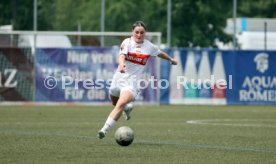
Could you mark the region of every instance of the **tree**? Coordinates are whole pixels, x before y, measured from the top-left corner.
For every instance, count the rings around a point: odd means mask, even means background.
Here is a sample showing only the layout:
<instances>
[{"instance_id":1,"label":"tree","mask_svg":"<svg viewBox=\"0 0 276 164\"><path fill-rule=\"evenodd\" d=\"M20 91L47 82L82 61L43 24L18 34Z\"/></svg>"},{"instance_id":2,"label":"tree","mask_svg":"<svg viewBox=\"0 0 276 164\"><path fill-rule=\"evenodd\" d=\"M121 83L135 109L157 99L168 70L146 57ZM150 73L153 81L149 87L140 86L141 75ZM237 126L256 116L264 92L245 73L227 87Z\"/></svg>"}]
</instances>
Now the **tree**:
<instances>
[{"instance_id":1,"label":"tree","mask_svg":"<svg viewBox=\"0 0 276 164\"><path fill-rule=\"evenodd\" d=\"M106 25L106 30L109 31L130 31L132 23L138 19L141 19L141 15L142 15L138 7L140 2L141 1L135 1L131 0L125 1L127 0L108 0L106 6L106 17L105 21Z\"/></svg>"},{"instance_id":2,"label":"tree","mask_svg":"<svg viewBox=\"0 0 276 164\"><path fill-rule=\"evenodd\" d=\"M55 4L56 6L56 11L55 19L53 22L53 24L54 30L59 31L75 31L77 30L78 20L80 13L79 14L80 3L81 5L83 1L65 0L56 0Z\"/></svg>"},{"instance_id":3,"label":"tree","mask_svg":"<svg viewBox=\"0 0 276 164\"><path fill-rule=\"evenodd\" d=\"M276 12L275 14L276 8L276 1L274 0L253 0L255 1L249 0L241 0L243 1L238 1L238 9L237 14L241 17L250 17L269 18L275 18L276 16Z\"/></svg>"},{"instance_id":4,"label":"tree","mask_svg":"<svg viewBox=\"0 0 276 164\"><path fill-rule=\"evenodd\" d=\"M172 24L172 45L186 47L198 47L196 46L205 47L214 46L214 40L218 38L219 39L225 41L229 40L231 38L222 31L226 24L226 20L229 15L230 10L231 2L218 0L208 1L201 0L193 1L192 0L188 1L175 0L173 6L173 10L172 15L173 19Z\"/></svg>"},{"instance_id":5,"label":"tree","mask_svg":"<svg viewBox=\"0 0 276 164\"><path fill-rule=\"evenodd\" d=\"M37 13L38 11L37 20L37 29L41 31L53 30L54 28L54 24L52 23L56 21L56 6L55 4L56 0L46 0L48 1L42 0L38 0L38 6Z\"/></svg>"},{"instance_id":6,"label":"tree","mask_svg":"<svg viewBox=\"0 0 276 164\"><path fill-rule=\"evenodd\" d=\"M0 7L1 14L0 17L0 25L4 25L11 24L13 25L13 29L16 30L24 29L25 30L32 30L33 28L33 15L32 17L33 9L33 1L27 0L1 0Z\"/></svg>"},{"instance_id":7,"label":"tree","mask_svg":"<svg viewBox=\"0 0 276 164\"><path fill-rule=\"evenodd\" d=\"M202 0L172 0L172 26L171 45L178 47L215 47L214 41L217 39L224 42L229 42L232 38L224 33L227 18L232 17L232 10L233 2L228 0L214 0L210 1ZM38 0L38 30L72 31L76 31L80 24L82 31L100 31L101 5L101 0ZM166 42L167 20L167 0L153 0L149 1L145 0L106 0L105 21L105 31L130 31L132 23L138 20L143 20L146 24L149 31L158 31L162 32L162 41ZM0 17L0 24L13 24L15 30L33 30L33 0L1 0L0 7L1 14ZM276 0L244 0L238 2L238 16L247 17L260 17L275 18Z\"/></svg>"}]
</instances>

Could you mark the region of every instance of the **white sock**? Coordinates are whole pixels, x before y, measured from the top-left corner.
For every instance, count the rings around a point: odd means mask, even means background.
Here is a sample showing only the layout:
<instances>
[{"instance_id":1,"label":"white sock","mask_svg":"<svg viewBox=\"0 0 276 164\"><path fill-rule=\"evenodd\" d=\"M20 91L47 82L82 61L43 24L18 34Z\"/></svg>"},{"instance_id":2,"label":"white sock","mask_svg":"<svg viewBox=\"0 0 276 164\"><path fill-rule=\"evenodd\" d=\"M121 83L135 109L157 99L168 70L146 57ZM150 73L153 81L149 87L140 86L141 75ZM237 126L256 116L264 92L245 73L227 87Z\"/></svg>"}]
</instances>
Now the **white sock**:
<instances>
[{"instance_id":1,"label":"white sock","mask_svg":"<svg viewBox=\"0 0 276 164\"><path fill-rule=\"evenodd\" d=\"M106 132L114 125L116 124L116 119L115 121L112 117L108 117L102 129L101 130L101 131Z\"/></svg>"}]
</instances>

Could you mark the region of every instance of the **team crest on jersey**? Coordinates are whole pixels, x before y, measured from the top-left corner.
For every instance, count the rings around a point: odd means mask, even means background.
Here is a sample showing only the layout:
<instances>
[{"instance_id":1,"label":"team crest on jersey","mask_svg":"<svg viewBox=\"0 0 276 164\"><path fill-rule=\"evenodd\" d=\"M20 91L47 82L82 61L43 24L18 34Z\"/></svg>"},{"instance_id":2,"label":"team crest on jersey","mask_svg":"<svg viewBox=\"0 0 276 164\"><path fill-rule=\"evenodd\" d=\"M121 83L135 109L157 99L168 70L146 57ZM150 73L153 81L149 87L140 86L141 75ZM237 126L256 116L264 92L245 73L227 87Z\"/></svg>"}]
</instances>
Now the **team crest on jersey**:
<instances>
[{"instance_id":1,"label":"team crest on jersey","mask_svg":"<svg viewBox=\"0 0 276 164\"><path fill-rule=\"evenodd\" d=\"M139 55L143 54L142 53L141 50L136 50L136 54Z\"/></svg>"},{"instance_id":2,"label":"team crest on jersey","mask_svg":"<svg viewBox=\"0 0 276 164\"><path fill-rule=\"evenodd\" d=\"M136 54L138 55L142 54L141 47L140 45L137 45L135 49Z\"/></svg>"}]
</instances>

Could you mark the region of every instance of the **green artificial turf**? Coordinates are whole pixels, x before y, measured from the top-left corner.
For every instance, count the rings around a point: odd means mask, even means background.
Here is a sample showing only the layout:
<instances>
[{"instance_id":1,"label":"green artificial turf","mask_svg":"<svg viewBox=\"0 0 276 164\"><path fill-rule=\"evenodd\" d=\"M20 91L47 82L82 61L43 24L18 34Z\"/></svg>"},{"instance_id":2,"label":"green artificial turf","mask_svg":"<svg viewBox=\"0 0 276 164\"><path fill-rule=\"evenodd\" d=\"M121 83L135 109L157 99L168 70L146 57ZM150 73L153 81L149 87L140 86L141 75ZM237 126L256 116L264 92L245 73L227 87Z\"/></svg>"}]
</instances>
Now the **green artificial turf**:
<instances>
[{"instance_id":1,"label":"green artificial turf","mask_svg":"<svg viewBox=\"0 0 276 164\"><path fill-rule=\"evenodd\" d=\"M70 163L74 164L79 163L141 163L145 164L150 163L202 163L206 164L223 163L276 163L276 110L275 106L167 106L141 106L135 106L133 111L131 120L127 121L122 117L114 127L109 132L106 138L100 140L96 138L97 133L104 123L112 107L110 106L0 106L0 164L15 163L37 163L41 164L46 163ZM135 138L133 143L127 147L122 147L117 144L114 139L114 133L117 128L124 125L131 127L134 131Z\"/></svg>"}]
</instances>

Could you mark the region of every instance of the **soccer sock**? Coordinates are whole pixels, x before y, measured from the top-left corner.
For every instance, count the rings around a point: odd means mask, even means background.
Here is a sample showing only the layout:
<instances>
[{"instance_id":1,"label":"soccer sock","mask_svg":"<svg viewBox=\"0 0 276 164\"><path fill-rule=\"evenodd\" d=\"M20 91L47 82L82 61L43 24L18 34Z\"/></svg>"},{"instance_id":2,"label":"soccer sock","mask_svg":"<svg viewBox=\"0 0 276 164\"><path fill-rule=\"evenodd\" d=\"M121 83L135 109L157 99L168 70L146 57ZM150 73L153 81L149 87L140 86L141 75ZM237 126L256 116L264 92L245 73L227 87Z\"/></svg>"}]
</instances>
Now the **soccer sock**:
<instances>
[{"instance_id":1,"label":"soccer sock","mask_svg":"<svg viewBox=\"0 0 276 164\"><path fill-rule=\"evenodd\" d=\"M115 125L116 121L111 117L108 117L102 129L101 130L101 131L106 132L114 125Z\"/></svg>"}]
</instances>

